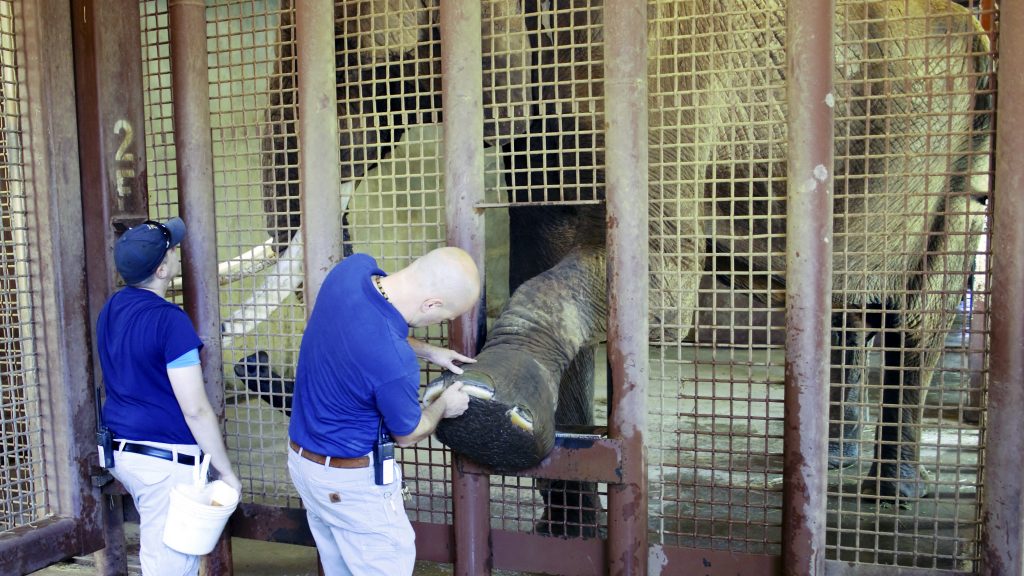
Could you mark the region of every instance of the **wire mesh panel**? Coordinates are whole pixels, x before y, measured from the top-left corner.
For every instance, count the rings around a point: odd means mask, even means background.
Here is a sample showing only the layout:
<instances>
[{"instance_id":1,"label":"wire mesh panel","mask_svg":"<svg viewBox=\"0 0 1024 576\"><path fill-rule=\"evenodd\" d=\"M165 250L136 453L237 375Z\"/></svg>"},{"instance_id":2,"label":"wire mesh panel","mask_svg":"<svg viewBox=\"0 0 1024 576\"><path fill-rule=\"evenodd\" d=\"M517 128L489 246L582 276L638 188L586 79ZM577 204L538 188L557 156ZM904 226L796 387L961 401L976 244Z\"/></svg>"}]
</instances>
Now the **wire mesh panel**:
<instances>
[{"instance_id":1,"label":"wire mesh panel","mask_svg":"<svg viewBox=\"0 0 1024 576\"><path fill-rule=\"evenodd\" d=\"M836 126L834 274L830 427L829 448L829 541L834 559L952 569L970 568L976 558L978 433L975 422L983 407L972 403L965 309L975 296L971 279L982 238L987 194L991 59L986 36L968 10L949 4L904 1L872 3L850 0L837 6L835 94ZM653 362L653 437L661 442L651 453L655 516L663 543L777 554L781 545L782 350L786 191L784 2L653 3L651 85L652 262ZM699 283L692 278L693 270L704 271Z\"/></svg>"},{"instance_id":2,"label":"wire mesh panel","mask_svg":"<svg viewBox=\"0 0 1024 576\"><path fill-rule=\"evenodd\" d=\"M487 191L487 202L500 206L506 204L576 204L599 203L603 197L603 135L601 117L603 106L603 74L602 7L600 2L485 2L483 13L485 134L499 138L508 148L503 158L496 187ZM528 129L529 137L506 138L512 134L520 135Z\"/></svg>"},{"instance_id":3,"label":"wire mesh panel","mask_svg":"<svg viewBox=\"0 0 1024 576\"><path fill-rule=\"evenodd\" d=\"M225 368L227 438L230 456L244 485L243 494L257 502L286 502L294 493L285 471L286 419L282 411L265 403L238 378L232 367L251 353L250 363L263 358L262 369L270 372L268 352L294 355L299 347L296 337L306 314L293 289L301 284L301 255L278 258L268 234L262 200L262 137L267 116L271 71L277 61L272 45L281 19L279 2L210 2L207 6L208 57L218 251L221 312L224 336L222 349ZM178 214L178 199L167 3L160 0L141 2L148 183L150 216L163 219ZM171 298L181 302L180 279L172 288ZM269 395L283 408L284 394Z\"/></svg>"},{"instance_id":4,"label":"wire mesh panel","mask_svg":"<svg viewBox=\"0 0 1024 576\"><path fill-rule=\"evenodd\" d=\"M140 5L142 58L143 62L143 96L145 116L147 189L153 218L167 217L177 214L177 184L175 162L176 157L174 147L170 50L166 0L142 0Z\"/></svg>"},{"instance_id":5,"label":"wire mesh panel","mask_svg":"<svg viewBox=\"0 0 1024 576\"><path fill-rule=\"evenodd\" d=\"M39 366L41 338L38 306L33 295L36 281L33 261L39 261L38 249L33 243L35 223L32 210L31 187L26 170L28 148L22 119L24 111L22 48L18 44L18 13L13 2L3 0L0 4L0 459L0 532L29 525L51 513L46 494L44 451L41 427L44 409L41 400L45 373Z\"/></svg>"},{"instance_id":6,"label":"wire mesh panel","mask_svg":"<svg viewBox=\"0 0 1024 576\"><path fill-rule=\"evenodd\" d=\"M980 509L980 424L983 407L970 389L984 379L980 366L969 367L969 342L984 335L984 315L971 313L987 290L983 274L974 277L982 257L989 179L992 56L987 35L976 20L978 5L962 8L953 4L838 2L836 106L836 221L834 290L832 398L830 464L836 474L829 487L831 517L829 539L831 553L842 560L948 569L977 568Z\"/></svg>"},{"instance_id":7,"label":"wire mesh panel","mask_svg":"<svg viewBox=\"0 0 1024 576\"><path fill-rule=\"evenodd\" d=\"M224 328L223 351L228 403L226 416L229 450L253 502L298 506L286 469L288 397L280 380L260 397L258 387L245 387L236 365L245 359L256 360L269 375L273 364L281 377L289 376L297 352L306 310L297 290L302 280L302 251L288 250L289 234L271 238L263 202L267 189L297 189L295 158L271 171L265 137L278 127L282 93L294 93L294 85L277 83L277 71L294 65L294 50L284 43L294 29L289 6L276 2L208 2L207 14L208 58L216 204L218 253L220 262L222 323Z\"/></svg>"},{"instance_id":8,"label":"wire mesh panel","mask_svg":"<svg viewBox=\"0 0 1024 576\"><path fill-rule=\"evenodd\" d=\"M652 540L666 545L776 554L780 553L783 388L783 353L781 345L780 260L784 257L785 141L783 40L785 5L772 2L653 2L649 44L651 217L652 340L650 394L651 520L658 533Z\"/></svg>"},{"instance_id":9,"label":"wire mesh panel","mask_svg":"<svg viewBox=\"0 0 1024 576\"><path fill-rule=\"evenodd\" d=\"M487 208L489 310L498 312L512 290L554 264L583 238L601 243L601 206L604 201L604 70L603 5L599 2L513 2L491 1L482 3L484 136L489 148L484 199L479 207ZM608 486L599 483L507 476L491 476L491 526L495 529L547 535L595 537L607 534L607 518L603 511ZM586 398L560 398L557 422L563 429L607 423L607 387L598 379L595 386L580 385L581 379L592 380L605 364L602 347L588 347L577 355L578 366L562 377L564 387L595 396ZM583 231L573 228L576 209L593 216L594 229ZM493 250L508 253L508 278L494 271L507 263L490 259ZM505 230L503 215L508 214L509 228ZM573 406L583 406L586 414L579 413Z\"/></svg>"}]
</instances>

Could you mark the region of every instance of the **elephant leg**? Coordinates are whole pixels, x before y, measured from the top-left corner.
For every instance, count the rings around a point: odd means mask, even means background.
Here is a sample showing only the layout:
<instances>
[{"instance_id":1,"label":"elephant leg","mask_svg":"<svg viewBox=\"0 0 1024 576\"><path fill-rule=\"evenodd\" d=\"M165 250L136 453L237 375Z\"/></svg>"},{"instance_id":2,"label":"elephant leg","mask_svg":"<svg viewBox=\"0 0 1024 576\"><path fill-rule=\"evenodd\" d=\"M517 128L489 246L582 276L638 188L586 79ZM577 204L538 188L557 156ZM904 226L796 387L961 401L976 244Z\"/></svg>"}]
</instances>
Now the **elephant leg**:
<instances>
[{"instance_id":1,"label":"elephant leg","mask_svg":"<svg viewBox=\"0 0 1024 576\"><path fill-rule=\"evenodd\" d=\"M588 482L540 479L538 486L545 504L545 510L535 529L540 534L564 537L595 537L596 531L597 515L600 503L596 483ZM557 425L592 425L594 421L594 398L595 346L587 346L579 352L562 378L555 417Z\"/></svg>"},{"instance_id":2,"label":"elephant leg","mask_svg":"<svg viewBox=\"0 0 1024 576\"><path fill-rule=\"evenodd\" d=\"M460 417L442 420L437 429L437 438L457 452L498 471L518 470L536 465L553 447L557 403L563 378L582 349L593 346L605 328L606 312L604 250L600 248L575 250L555 267L524 283L512 296L507 306L490 331L486 345L461 376L446 374L431 384L425 397L428 402L448 383L458 381L468 386L473 393L468 410Z\"/></svg>"},{"instance_id":3,"label":"elephant leg","mask_svg":"<svg viewBox=\"0 0 1024 576\"><path fill-rule=\"evenodd\" d=\"M865 332L864 315L857 311L846 313L837 313L832 315L831 350L829 427L828 464L830 469L845 468L856 464L860 455L860 439L863 422L862 394L863 390L865 345L870 339Z\"/></svg>"},{"instance_id":4,"label":"elephant leg","mask_svg":"<svg viewBox=\"0 0 1024 576\"><path fill-rule=\"evenodd\" d=\"M933 366L938 354L933 348L941 344L941 339L931 338L925 341L914 341L904 332L886 330L883 334L884 353L882 404L874 458L870 472L862 484L862 492L886 498L918 498L927 494L927 488L922 479L919 468L919 425L922 410L921 403L924 391L921 379L921 367L926 364ZM921 346L926 347L924 353L910 349L921 350ZM906 506L907 502L897 502L902 506Z\"/></svg>"},{"instance_id":5,"label":"elephant leg","mask_svg":"<svg viewBox=\"0 0 1024 576\"><path fill-rule=\"evenodd\" d=\"M274 408L283 411L285 415L290 416L294 391L294 381L278 375L271 366L269 354L263 350L258 351L238 361L233 370L235 374L249 389Z\"/></svg>"},{"instance_id":6,"label":"elephant leg","mask_svg":"<svg viewBox=\"0 0 1024 576\"><path fill-rule=\"evenodd\" d=\"M925 395L942 352L946 335L951 328L961 289L966 289L966 281L969 271L965 270L959 277L964 286L942 291L940 295L924 298L920 308L928 311L910 316L911 330L902 324L908 321L905 317L895 320L893 314L888 315L887 328L883 333L883 345L882 406L874 460L867 479L862 484L862 492L890 498L917 498L927 495L928 489L920 473L920 431ZM941 274L933 273L937 281Z\"/></svg>"},{"instance_id":7,"label":"elephant leg","mask_svg":"<svg viewBox=\"0 0 1024 576\"><path fill-rule=\"evenodd\" d=\"M909 278L907 300L903 305L901 314L886 314L883 336L883 402L874 460L869 476L862 484L862 492L898 499L923 497L928 489L920 474L919 439L924 397L943 349L945 338L953 323L959 301L966 292L968 278L972 272L983 226L984 206L965 195L949 197L938 212L945 215L929 240L928 250L933 256L923 259L923 271Z\"/></svg>"}]
</instances>

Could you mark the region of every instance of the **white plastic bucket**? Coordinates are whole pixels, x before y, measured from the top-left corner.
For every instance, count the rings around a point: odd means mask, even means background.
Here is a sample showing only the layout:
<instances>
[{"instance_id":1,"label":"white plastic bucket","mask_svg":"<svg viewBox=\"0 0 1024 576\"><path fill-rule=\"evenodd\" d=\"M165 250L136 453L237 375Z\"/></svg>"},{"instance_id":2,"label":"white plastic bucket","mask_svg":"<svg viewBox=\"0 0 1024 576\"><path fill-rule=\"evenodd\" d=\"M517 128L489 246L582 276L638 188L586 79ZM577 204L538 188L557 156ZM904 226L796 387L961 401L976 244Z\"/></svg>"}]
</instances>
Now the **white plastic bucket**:
<instances>
[{"instance_id":1,"label":"white plastic bucket","mask_svg":"<svg viewBox=\"0 0 1024 576\"><path fill-rule=\"evenodd\" d=\"M206 555L212 550L219 538L229 518L236 508L241 494L223 481L217 480L197 489L194 485L180 484L172 488L163 537L164 544L177 551L192 555Z\"/></svg>"}]
</instances>

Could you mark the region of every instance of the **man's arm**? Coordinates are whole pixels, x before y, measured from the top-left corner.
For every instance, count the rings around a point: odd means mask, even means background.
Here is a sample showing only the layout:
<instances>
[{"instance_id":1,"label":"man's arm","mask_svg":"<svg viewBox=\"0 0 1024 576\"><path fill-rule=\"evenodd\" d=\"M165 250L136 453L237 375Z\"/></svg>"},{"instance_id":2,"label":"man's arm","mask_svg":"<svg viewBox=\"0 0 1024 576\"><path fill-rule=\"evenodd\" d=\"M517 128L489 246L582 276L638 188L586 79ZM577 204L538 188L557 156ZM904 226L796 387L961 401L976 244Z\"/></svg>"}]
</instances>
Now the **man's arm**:
<instances>
[{"instance_id":1,"label":"man's arm","mask_svg":"<svg viewBox=\"0 0 1024 576\"><path fill-rule=\"evenodd\" d=\"M397 444L402 447L410 447L434 432L441 419L457 417L463 414L469 406L469 396L462 389L463 383L457 382L447 388L438 399L423 409L419 423L411 434L404 436L395 436L394 438Z\"/></svg>"},{"instance_id":2,"label":"man's arm","mask_svg":"<svg viewBox=\"0 0 1024 576\"><path fill-rule=\"evenodd\" d=\"M432 363L448 370L456 374L462 374L464 370L454 363L456 361L463 363L475 363L476 360L463 355L453 350L443 348L426 343L409 336L407 340L417 357L427 360Z\"/></svg>"},{"instance_id":3,"label":"man's arm","mask_svg":"<svg viewBox=\"0 0 1024 576\"><path fill-rule=\"evenodd\" d=\"M219 423L211 406L204 387L201 365L197 364L191 366L176 368L169 368L167 372L174 393L189 428L203 452L211 455L212 466L218 471L220 479L240 491L242 486L232 469L223 439Z\"/></svg>"}]
</instances>

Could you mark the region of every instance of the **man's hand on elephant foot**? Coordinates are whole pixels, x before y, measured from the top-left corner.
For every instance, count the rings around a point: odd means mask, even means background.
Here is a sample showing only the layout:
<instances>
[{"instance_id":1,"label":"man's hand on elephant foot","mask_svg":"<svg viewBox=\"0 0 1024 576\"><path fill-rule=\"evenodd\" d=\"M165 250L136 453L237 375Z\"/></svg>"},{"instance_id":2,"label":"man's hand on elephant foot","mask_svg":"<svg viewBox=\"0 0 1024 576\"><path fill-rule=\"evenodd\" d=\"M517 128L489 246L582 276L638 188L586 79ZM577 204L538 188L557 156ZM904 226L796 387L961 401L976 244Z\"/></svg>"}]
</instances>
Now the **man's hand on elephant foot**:
<instances>
[{"instance_id":1,"label":"man's hand on elephant foot","mask_svg":"<svg viewBox=\"0 0 1024 576\"><path fill-rule=\"evenodd\" d=\"M477 398L483 400L492 400L496 392L486 375L476 374L475 378L469 375L463 377L447 371L443 374L429 383L424 393L423 402L424 406L432 404L450 385L457 383L463 384L462 390L472 398Z\"/></svg>"},{"instance_id":2,"label":"man's hand on elephant foot","mask_svg":"<svg viewBox=\"0 0 1024 576\"><path fill-rule=\"evenodd\" d=\"M527 357L508 355L492 356L489 363L485 355L478 357L479 363L459 376L446 374L429 385L423 401L428 402L437 397L445 387L456 382L462 382L464 391L470 396L469 409L459 417L442 420L436 431L437 438L456 452L496 471L514 471L535 466L550 452L554 443L554 418L555 404L547 376L537 363Z\"/></svg>"},{"instance_id":3,"label":"man's hand on elephant foot","mask_svg":"<svg viewBox=\"0 0 1024 576\"><path fill-rule=\"evenodd\" d=\"M498 472L520 470L537 465L547 454L553 445L553 434L550 442L533 433L531 414L518 406L510 406L497 401L489 401L471 397L468 411L456 418L442 420L436 431L437 438L456 452Z\"/></svg>"},{"instance_id":4,"label":"man's hand on elephant foot","mask_svg":"<svg viewBox=\"0 0 1024 576\"><path fill-rule=\"evenodd\" d=\"M880 504L890 504L905 509L910 508L914 500L926 496L929 492L928 487L929 475L916 464L887 462L882 464L875 463L861 485L861 492L866 496L874 496Z\"/></svg>"},{"instance_id":5,"label":"man's hand on elephant foot","mask_svg":"<svg viewBox=\"0 0 1024 576\"><path fill-rule=\"evenodd\" d=\"M828 469L848 468L854 465L858 462L860 455L860 446L858 441L852 440L841 441L833 440L828 442Z\"/></svg>"}]
</instances>

